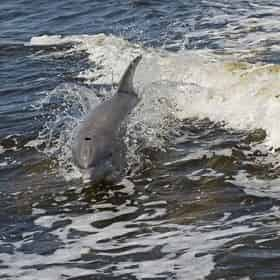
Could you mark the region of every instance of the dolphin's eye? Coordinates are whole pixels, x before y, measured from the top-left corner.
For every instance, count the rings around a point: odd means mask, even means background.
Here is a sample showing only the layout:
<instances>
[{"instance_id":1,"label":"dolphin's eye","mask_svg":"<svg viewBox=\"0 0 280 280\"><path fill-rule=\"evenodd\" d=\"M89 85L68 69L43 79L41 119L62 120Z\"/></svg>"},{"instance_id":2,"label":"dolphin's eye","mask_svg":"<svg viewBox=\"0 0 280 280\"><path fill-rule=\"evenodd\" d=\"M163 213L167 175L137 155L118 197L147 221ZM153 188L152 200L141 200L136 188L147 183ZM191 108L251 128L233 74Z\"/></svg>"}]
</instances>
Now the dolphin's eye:
<instances>
[{"instance_id":1,"label":"dolphin's eye","mask_svg":"<svg viewBox=\"0 0 280 280\"><path fill-rule=\"evenodd\" d=\"M89 137L85 137L84 140L89 141L92 139Z\"/></svg>"}]
</instances>

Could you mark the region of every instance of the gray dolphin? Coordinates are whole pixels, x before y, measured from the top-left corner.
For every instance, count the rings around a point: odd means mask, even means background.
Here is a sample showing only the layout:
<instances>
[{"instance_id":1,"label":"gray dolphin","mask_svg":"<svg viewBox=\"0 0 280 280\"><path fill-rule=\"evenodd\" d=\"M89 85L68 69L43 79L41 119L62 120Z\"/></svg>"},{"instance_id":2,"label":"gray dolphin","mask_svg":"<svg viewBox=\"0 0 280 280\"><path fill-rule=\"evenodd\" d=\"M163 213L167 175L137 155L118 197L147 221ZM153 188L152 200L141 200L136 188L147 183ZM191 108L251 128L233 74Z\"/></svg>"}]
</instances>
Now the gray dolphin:
<instances>
[{"instance_id":1,"label":"gray dolphin","mask_svg":"<svg viewBox=\"0 0 280 280\"><path fill-rule=\"evenodd\" d=\"M117 91L112 98L102 103L93 109L78 126L75 133L72 144L72 152L74 164L78 167L83 175L84 181L97 182L104 179L106 180L111 177L115 168L120 173L122 156L123 151L121 147L121 127L124 120L135 106L139 100L139 99L133 88L133 79L136 68L142 56L137 56L129 65L122 77L119 84Z\"/></svg>"}]
</instances>

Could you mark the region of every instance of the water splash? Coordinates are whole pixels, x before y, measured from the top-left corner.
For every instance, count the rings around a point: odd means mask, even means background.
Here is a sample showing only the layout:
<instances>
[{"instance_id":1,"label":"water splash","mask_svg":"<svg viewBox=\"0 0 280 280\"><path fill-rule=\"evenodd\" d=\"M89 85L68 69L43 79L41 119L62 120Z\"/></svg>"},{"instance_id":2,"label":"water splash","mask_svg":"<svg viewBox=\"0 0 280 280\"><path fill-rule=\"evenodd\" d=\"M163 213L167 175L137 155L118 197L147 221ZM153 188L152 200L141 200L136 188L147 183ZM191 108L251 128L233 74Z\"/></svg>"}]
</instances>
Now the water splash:
<instances>
[{"instance_id":1,"label":"water splash","mask_svg":"<svg viewBox=\"0 0 280 280\"><path fill-rule=\"evenodd\" d=\"M141 100L133 112L127 123L128 131L126 139L130 156L136 158L135 152L145 145L163 150L171 127L175 126L186 118L208 118L213 121L223 123L229 128L240 130L253 130L261 128L267 133L264 142L268 149L280 147L280 138L278 118L280 111L280 104L277 89L279 82L279 67L275 65L253 64L225 56L219 56L208 50L198 51L189 51L183 50L175 54L161 49L145 49L139 45L130 43L120 38L101 34L97 35L65 36L45 36L32 38L31 44L54 44L73 43L73 51L86 51L94 66L78 74L89 86L104 85L111 86L117 84L123 72L133 57L142 52L143 58L136 71L134 83ZM54 126L59 127L63 118L73 119L66 122L69 126L63 131L67 131L58 142L62 143L71 137L71 132L83 114L77 116L67 109L61 118L55 120ZM76 104L84 112L83 98L76 98ZM106 91L102 96L106 98L110 97L113 91ZM87 97L101 95L97 92L93 93L88 92ZM64 153L61 160L69 159L68 155ZM59 93L59 89L52 93L53 97ZM68 94L62 98L73 98ZM95 100L89 101L90 104L94 104ZM52 128L47 128L49 135Z\"/></svg>"}]
</instances>

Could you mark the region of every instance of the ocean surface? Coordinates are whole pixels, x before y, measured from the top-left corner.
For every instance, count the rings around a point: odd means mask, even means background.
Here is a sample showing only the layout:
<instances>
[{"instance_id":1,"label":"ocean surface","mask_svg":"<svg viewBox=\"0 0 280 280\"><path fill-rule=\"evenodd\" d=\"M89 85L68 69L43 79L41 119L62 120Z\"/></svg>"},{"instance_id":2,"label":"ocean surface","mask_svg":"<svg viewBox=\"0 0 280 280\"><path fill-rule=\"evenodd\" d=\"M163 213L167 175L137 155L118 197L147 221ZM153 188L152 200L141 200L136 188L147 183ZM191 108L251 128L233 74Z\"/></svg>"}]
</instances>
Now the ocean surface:
<instances>
[{"instance_id":1,"label":"ocean surface","mask_svg":"<svg viewBox=\"0 0 280 280\"><path fill-rule=\"evenodd\" d=\"M11 280L111 280L115 279L249 280L280 280L280 88L280 3L275 0L195 0L114 0L49 1L45 0L0 0L0 279ZM127 149L127 166L123 180L117 184L92 185L83 183L79 172L72 163L71 142L76 127L88 112L113 94L124 71L132 59L140 53L143 57L135 76L134 83L140 101L126 121L126 133L123 139Z\"/></svg>"}]
</instances>

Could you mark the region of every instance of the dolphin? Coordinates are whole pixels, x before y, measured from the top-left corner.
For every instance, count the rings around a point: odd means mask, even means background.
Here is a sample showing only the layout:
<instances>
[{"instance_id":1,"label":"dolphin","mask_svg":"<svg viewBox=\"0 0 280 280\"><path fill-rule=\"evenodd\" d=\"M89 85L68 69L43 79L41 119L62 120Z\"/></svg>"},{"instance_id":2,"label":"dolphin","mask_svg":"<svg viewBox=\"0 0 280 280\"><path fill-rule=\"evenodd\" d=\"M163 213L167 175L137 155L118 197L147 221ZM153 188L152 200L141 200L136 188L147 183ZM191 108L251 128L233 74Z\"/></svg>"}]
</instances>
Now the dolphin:
<instances>
[{"instance_id":1,"label":"dolphin","mask_svg":"<svg viewBox=\"0 0 280 280\"><path fill-rule=\"evenodd\" d=\"M123 153L123 148L124 144L121 140L122 123L139 101L139 98L133 88L133 79L136 68L142 57L140 54L129 64L120 81L116 93L109 99L100 104L87 114L84 120L80 123L75 131L72 143L72 150L73 162L81 171L84 182L97 183L104 180L107 181L116 180L116 174L120 175L122 167Z\"/></svg>"}]
</instances>

